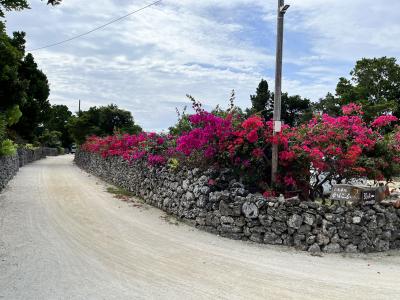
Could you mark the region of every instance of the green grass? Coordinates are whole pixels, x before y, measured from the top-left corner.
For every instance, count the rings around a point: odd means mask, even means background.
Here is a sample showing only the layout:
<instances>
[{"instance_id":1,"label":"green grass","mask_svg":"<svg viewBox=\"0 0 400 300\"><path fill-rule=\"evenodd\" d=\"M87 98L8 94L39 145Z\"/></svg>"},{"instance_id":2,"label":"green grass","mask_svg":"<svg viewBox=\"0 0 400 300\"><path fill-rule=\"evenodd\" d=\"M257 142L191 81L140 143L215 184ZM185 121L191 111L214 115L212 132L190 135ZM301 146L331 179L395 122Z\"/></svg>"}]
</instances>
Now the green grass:
<instances>
[{"instance_id":1,"label":"green grass","mask_svg":"<svg viewBox=\"0 0 400 300\"><path fill-rule=\"evenodd\" d=\"M121 196L132 197L134 196L134 194L122 188L118 187L107 187L107 192L108 192L117 196Z\"/></svg>"}]
</instances>

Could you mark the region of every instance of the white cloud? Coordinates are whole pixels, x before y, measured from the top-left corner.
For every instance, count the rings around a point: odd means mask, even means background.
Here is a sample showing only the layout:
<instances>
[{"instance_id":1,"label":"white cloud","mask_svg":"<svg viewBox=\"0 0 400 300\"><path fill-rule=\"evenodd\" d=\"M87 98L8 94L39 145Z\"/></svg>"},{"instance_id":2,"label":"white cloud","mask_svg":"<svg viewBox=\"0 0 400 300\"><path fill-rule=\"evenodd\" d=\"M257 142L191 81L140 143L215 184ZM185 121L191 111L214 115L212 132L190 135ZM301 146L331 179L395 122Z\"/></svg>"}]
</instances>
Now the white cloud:
<instances>
[{"instance_id":1,"label":"white cloud","mask_svg":"<svg viewBox=\"0 0 400 300\"><path fill-rule=\"evenodd\" d=\"M353 63L357 59L364 57L391 55L396 56L400 55L397 41L400 41L400 24L399 20L400 2L397 0L377 1L373 0L354 0L350 1L342 0L329 0L325 1L309 0L293 0L293 22L288 18L288 24L292 30L303 33L308 34L312 42L312 50L318 55L322 56L326 59L330 59L348 61Z\"/></svg>"},{"instance_id":2,"label":"white cloud","mask_svg":"<svg viewBox=\"0 0 400 300\"><path fill-rule=\"evenodd\" d=\"M185 94L189 93L205 102L207 106L225 105L231 89L237 90L237 102L243 107L249 105L249 94L254 92L261 77L268 78L272 90L275 47L274 43L276 0L165 0L159 5L146 10L85 37L63 45L35 52L34 57L50 79L52 103L66 103L76 112L78 99L82 100L84 110L92 105L104 105L112 102L132 111L136 120L147 129L159 129L169 127L175 120L175 106L183 106L188 103ZM394 0L383 3L371 0L325 0L292 0L287 2L292 4L286 18L285 63L283 88L291 94L298 94L315 100L333 90L338 77L346 75L357 58L365 56L399 55L397 42L400 38L400 27L397 19L400 3ZM90 1L68 0L54 9L39 3L32 3L32 10L8 14L8 30L25 30L28 34L28 48L33 48L67 38L93 28L144 5L144 1L112 0ZM387 11L387 4L392 4L392 9ZM260 23L251 23L253 19Z\"/></svg>"}]
</instances>

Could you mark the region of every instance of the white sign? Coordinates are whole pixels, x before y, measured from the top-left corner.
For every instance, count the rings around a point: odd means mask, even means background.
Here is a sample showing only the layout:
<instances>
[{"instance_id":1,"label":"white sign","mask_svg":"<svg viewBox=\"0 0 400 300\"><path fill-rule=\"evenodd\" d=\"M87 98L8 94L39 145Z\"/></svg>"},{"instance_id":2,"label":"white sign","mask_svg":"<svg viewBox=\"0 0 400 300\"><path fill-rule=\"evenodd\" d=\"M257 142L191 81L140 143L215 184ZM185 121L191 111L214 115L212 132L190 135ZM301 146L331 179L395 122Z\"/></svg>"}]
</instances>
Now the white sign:
<instances>
[{"instance_id":1,"label":"white sign","mask_svg":"<svg viewBox=\"0 0 400 300\"><path fill-rule=\"evenodd\" d=\"M283 121L274 121L274 132L281 132L282 122Z\"/></svg>"}]
</instances>

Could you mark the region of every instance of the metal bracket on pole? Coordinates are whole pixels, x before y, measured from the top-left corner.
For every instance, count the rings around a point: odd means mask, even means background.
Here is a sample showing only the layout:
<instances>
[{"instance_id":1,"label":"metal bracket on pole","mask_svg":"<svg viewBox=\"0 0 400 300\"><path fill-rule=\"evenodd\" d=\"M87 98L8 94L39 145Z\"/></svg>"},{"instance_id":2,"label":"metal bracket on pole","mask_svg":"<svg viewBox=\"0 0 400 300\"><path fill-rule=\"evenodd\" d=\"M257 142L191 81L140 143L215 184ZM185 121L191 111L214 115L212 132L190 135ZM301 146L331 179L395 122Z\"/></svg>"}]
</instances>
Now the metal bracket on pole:
<instances>
[{"instance_id":1,"label":"metal bracket on pole","mask_svg":"<svg viewBox=\"0 0 400 300\"><path fill-rule=\"evenodd\" d=\"M282 14L286 13L286 12L290 6L291 5L284 5L280 7L280 13L282 13Z\"/></svg>"}]
</instances>

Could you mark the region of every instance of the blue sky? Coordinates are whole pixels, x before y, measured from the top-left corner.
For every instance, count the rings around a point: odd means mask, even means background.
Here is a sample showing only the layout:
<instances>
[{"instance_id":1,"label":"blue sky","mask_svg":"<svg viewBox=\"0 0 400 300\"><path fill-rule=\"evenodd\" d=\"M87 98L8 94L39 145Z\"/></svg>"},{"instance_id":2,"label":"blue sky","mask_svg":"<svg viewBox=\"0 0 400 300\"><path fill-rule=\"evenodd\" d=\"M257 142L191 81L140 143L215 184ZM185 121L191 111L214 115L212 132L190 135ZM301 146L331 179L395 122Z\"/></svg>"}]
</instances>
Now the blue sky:
<instances>
[{"instance_id":1,"label":"blue sky","mask_svg":"<svg viewBox=\"0 0 400 300\"><path fill-rule=\"evenodd\" d=\"M228 105L230 90L235 89L237 98L236 104L244 108L250 106L249 95L253 94L261 78L267 79L272 91L275 59L276 0L164 0L161 4L148 9L83 38L55 47L33 52L40 68L47 74L51 87L50 101L54 104L67 104L73 112L78 109L78 99L82 99L82 108L113 103L131 111L136 121L147 130L164 130L176 121L175 107L181 108L189 104L185 95L190 94L210 108L218 104L223 107ZM339 77L348 77L355 61L363 57L400 56L400 0L381 1L371 0L286 0L291 6L285 18L284 65L283 91L309 98L314 101L334 90ZM100 0L94 1L64 0L62 5L53 8L37 0L31 0L32 10L7 13L7 32L22 30L27 33L27 49L38 47L65 39L93 28L145 5L152 1L134 0Z\"/></svg>"}]
</instances>

